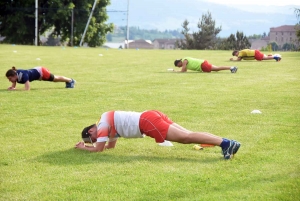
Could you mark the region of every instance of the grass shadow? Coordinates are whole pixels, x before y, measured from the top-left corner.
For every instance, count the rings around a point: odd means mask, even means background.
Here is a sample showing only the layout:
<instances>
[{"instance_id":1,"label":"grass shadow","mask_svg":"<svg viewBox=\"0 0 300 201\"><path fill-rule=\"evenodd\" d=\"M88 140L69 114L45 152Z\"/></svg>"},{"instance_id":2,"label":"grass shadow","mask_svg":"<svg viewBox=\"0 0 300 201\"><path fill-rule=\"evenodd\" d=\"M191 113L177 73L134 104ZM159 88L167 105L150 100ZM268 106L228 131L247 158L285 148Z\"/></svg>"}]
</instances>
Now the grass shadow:
<instances>
[{"instance_id":1,"label":"grass shadow","mask_svg":"<svg viewBox=\"0 0 300 201\"><path fill-rule=\"evenodd\" d=\"M49 152L45 154L38 156L33 160L38 162L45 163L52 165L59 165L63 166L68 165L81 165L87 163L115 163L119 164L130 163L137 161L146 161L158 163L162 163L164 164L170 162L187 162L188 164L192 162L211 163L215 163L221 160L218 158L202 158L196 159L186 158L182 157L180 158L173 156L151 156L140 154L142 155L123 155L117 154L117 155L113 153L109 150L105 152L99 153L90 153L85 151L79 150L72 148L66 150L53 152Z\"/></svg>"},{"instance_id":2,"label":"grass shadow","mask_svg":"<svg viewBox=\"0 0 300 201\"><path fill-rule=\"evenodd\" d=\"M45 88L31 88L30 91L33 91L44 90L42 91L47 90L59 90L64 89L64 90L67 88L60 88L49 87ZM19 88L15 90L0 89L0 92L23 92L25 91L24 88Z\"/></svg>"}]
</instances>

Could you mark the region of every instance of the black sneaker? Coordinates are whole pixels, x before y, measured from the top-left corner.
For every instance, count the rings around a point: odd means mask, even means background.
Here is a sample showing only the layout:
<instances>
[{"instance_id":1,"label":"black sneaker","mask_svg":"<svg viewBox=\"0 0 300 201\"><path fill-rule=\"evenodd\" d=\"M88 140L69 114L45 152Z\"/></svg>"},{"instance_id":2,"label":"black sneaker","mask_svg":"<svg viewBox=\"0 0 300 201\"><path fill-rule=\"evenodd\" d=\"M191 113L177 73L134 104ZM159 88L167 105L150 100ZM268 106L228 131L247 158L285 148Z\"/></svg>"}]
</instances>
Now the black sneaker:
<instances>
[{"instance_id":1,"label":"black sneaker","mask_svg":"<svg viewBox=\"0 0 300 201\"><path fill-rule=\"evenodd\" d=\"M75 86L76 81L73 79L70 80L72 81L68 83L67 81L66 84L66 88L74 88Z\"/></svg>"},{"instance_id":2,"label":"black sneaker","mask_svg":"<svg viewBox=\"0 0 300 201\"><path fill-rule=\"evenodd\" d=\"M234 66L230 68L231 73L236 73L238 69L236 66Z\"/></svg>"},{"instance_id":3,"label":"black sneaker","mask_svg":"<svg viewBox=\"0 0 300 201\"><path fill-rule=\"evenodd\" d=\"M232 158L234 154L236 154L240 146L240 143L236 141L232 140L231 139L230 144L227 148L228 149L222 149L222 152L224 156L224 159L227 160Z\"/></svg>"}]
</instances>

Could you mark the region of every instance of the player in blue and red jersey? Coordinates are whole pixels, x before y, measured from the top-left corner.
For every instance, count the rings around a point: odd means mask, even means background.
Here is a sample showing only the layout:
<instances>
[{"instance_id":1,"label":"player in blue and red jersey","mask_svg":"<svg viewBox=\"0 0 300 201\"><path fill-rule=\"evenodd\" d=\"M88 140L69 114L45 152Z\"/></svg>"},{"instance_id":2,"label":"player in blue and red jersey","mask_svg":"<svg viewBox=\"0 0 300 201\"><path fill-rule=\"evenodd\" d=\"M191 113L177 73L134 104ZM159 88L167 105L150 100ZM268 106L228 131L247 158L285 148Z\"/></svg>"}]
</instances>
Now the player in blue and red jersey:
<instances>
[{"instance_id":1,"label":"player in blue and red jersey","mask_svg":"<svg viewBox=\"0 0 300 201\"><path fill-rule=\"evenodd\" d=\"M63 76L59 76L51 74L49 70L47 68L43 67L36 67L31 69L25 70L21 69L17 70L14 66L10 69L6 72L6 76L11 83L12 81L12 86L7 89L10 90L15 90L16 88L16 83L25 84L25 90L30 90L30 82L34 81L35 80L39 80L57 82L65 82L66 84L66 88L74 88L75 82L72 78L68 78Z\"/></svg>"}]
</instances>

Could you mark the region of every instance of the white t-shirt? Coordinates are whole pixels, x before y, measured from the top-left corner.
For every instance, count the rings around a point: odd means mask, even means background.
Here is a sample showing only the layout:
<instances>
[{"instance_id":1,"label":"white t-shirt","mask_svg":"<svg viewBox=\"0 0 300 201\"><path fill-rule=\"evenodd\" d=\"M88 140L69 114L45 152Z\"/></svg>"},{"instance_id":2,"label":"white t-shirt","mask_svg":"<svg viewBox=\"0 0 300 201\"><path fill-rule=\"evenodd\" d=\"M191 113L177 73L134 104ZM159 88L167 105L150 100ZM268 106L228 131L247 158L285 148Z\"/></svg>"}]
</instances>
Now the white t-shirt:
<instances>
[{"instance_id":1,"label":"white t-shirt","mask_svg":"<svg viewBox=\"0 0 300 201\"><path fill-rule=\"evenodd\" d=\"M97 142L103 142L108 140L108 138L112 139L113 138L121 137L128 138L142 138L143 136L141 132L140 133L139 123L140 117L142 113L140 112L115 111L110 111L112 112L106 112L102 114L100 119L98 123L97 124Z\"/></svg>"}]
</instances>

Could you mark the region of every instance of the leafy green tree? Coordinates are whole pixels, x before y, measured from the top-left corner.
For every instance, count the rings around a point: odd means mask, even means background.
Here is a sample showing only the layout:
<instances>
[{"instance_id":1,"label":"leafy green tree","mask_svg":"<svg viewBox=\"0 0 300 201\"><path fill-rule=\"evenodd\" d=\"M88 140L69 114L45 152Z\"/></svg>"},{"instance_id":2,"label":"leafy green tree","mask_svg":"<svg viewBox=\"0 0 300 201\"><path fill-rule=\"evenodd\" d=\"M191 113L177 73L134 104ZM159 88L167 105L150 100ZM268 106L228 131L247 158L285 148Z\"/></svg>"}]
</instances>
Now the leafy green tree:
<instances>
[{"instance_id":1,"label":"leafy green tree","mask_svg":"<svg viewBox=\"0 0 300 201\"><path fill-rule=\"evenodd\" d=\"M296 35L299 41L300 41L300 28L299 30L300 22L300 9L299 8L295 8L295 12L297 17L299 20L298 24L297 22L298 28L297 32L296 30Z\"/></svg>"},{"instance_id":2,"label":"leafy green tree","mask_svg":"<svg viewBox=\"0 0 300 201\"><path fill-rule=\"evenodd\" d=\"M296 45L292 43L285 43L284 45L283 43L282 49L287 51L292 50L296 50Z\"/></svg>"},{"instance_id":3,"label":"leafy green tree","mask_svg":"<svg viewBox=\"0 0 300 201\"><path fill-rule=\"evenodd\" d=\"M5 37L4 41L9 43L26 44L33 44L35 39L35 16L34 1L30 0L16 1L6 0L2 0L0 3L0 35ZM39 20L39 25L43 21Z\"/></svg>"},{"instance_id":4,"label":"leafy green tree","mask_svg":"<svg viewBox=\"0 0 300 201\"><path fill-rule=\"evenodd\" d=\"M226 49L228 50L232 50L237 49L235 46L236 42L236 38L234 34L231 34L227 39L226 41L227 45Z\"/></svg>"},{"instance_id":5,"label":"leafy green tree","mask_svg":"<svg viewBox=\"0 0 300 201\"><path fill-rule=\"evenodd\" d=\"M194 41L191 34L189 33L190 29L188 27L189 23L188 20L185 20L182 25L183 29L181 33L183 34L185 39L181 39L179 44L177 44L178 46L178 48L183 49L194 49Z\"/></svg>"},{"instance_id":6,"label":"leafy green tree","mask_svg":"<svg viewBox=\"0 0 300 201\"><path fill-rule=\"evenodd\" d=\"M38 0L38 33L42 34L53 27L53 36L60 36L62 42L69 41L71 33L72 19L71 21L72 12L73 10L74 22L74 45L79 45L80 41L93 6L94 0L53 0L49 1L45 0ZM35 4L33 0L24 0L20 1L10 0L4 0L0 2L0 34L6 37L5 42L21 44L33 44L35 36ZM105 34L113 30L113 24L105 24L108 18L106 11L106 6L110 4L110 0L101 0L97 2L92 18L88 27L84 41L88 43L88 45L94 47L99 46L105 42Z\"/></svg>"},{"instance_id":7,"label":"leafy green tree","mask_svg":"<svg viewBox=\"0 0 300 201\"><path fill-rule=\"evenodd\" d=\"M223 46L224 46L226 50L232 50L234 49L239 50L249 48L251 47L251 45L247 37L241 32L237 31L236 35L232 34L228 37L226 41L223 41Z\"/></svg>"},{"instance_id":8,"label":"leafy green tree","mask_svg":"<svg viewBox=\"0 0 300 201\"><path fill-rule=\"evenodd\" d=\"M188 27L189 23L186 19L183 23L182 26L183 29L181 33L185 36L185 40L181 40L181 43L179 44L179 48L184 49L205 49L209 48L210 49L214 49L216 44L217 38L217 36L221 30L221 27L215 27L215 21L213 20L210 12L207 12L207 14L203 14L201 20L199 20L197 27L200 28L198 32L189 33L190 29Z\"/></svg>"},{"instance_id":9,"label":"leafy green tree","mask_svg":"<svg viewBox=\"0 0 300 201\"><path fill-rule=\"evenodd\" d=\"M279 47L277 43L276 42L272 42L268 44L272 47L272 51L278 51L279 49Z\"/></svg>"},{"instance_id":10,"label":"leafy green tree","mask_svg":"<svg viewBox=\"0 0 300 201\"><path fill-rule=\"evenodd\" d=\"M266 32L265 31L262 36L262 38L268 37L267 36Z\"/></svg>"},{"instance_id":11,"label":"leafy green tree","mask_svg":"<svg viewBox=\"0 0 300 201\"><path fill-rule=\"evenodd\" d=\"M203 14L202 17L201 21L199 21L197 27L198 25L199 31L194 33L193 34L194 42L195 44L194 45L196 49L213 49L216 43L216 40L217 36L220 32L222 30L221 27L216 27L215 22L216 21L212 19L212 16L210 12L208 10L207 14Z\"/></svg>"},{"instance_id":12,"label":"leafy green tree","mask_svg":"<svg viewBox=\"0 0 300 201\"><path fill-rule=\"evenodd\" d=\"M237 38L236 42L235 49L239 49L239 50L247 48L250 48L251 46L250 42L249 42L247 37L242 33L244 32L241 32L237 31L236 36L236 40Z\"/></svg>"},{"instance_id":13,"label":"leafy green tree","mask_svg":"<svg viewBox=\"0 0 300 201\"><path fill-rule=\"evenodd\" d=\"M263 35L258 34L254 34L247 37L249 39L260 39L266 37L266 33L264 31Z\"/></svg>"}]
</instances>

